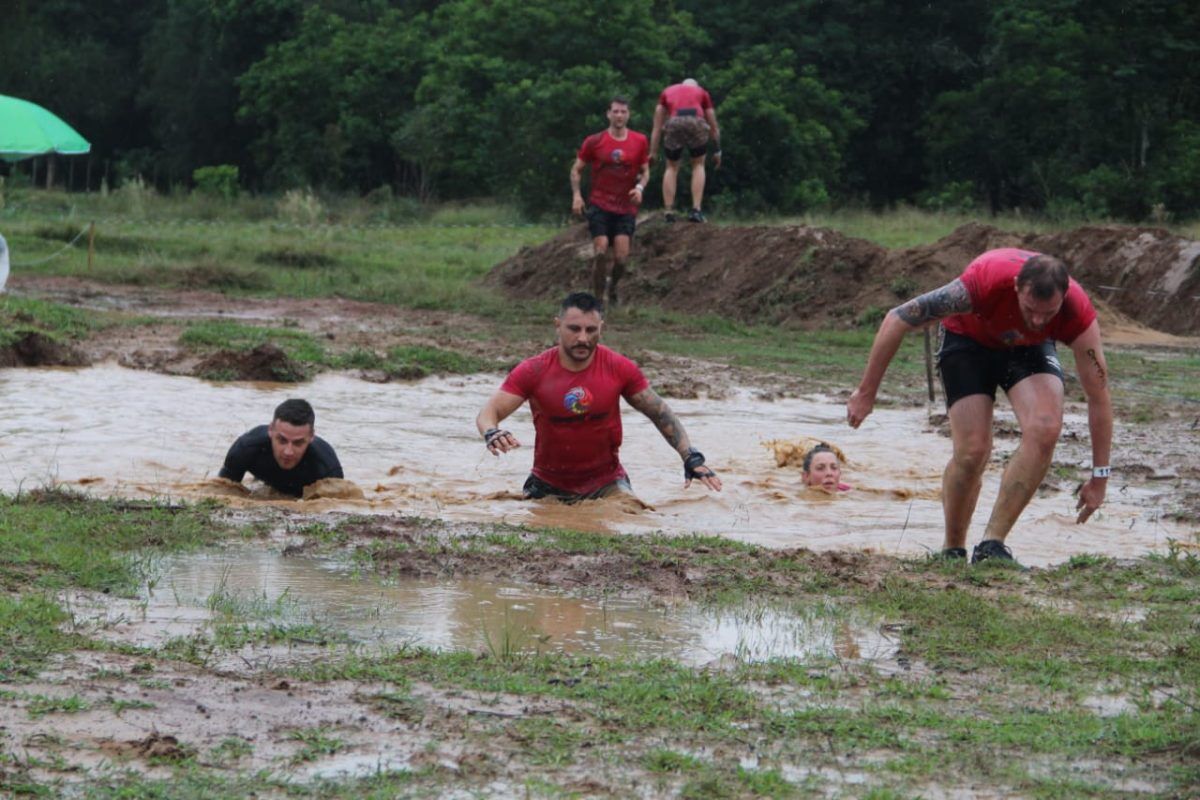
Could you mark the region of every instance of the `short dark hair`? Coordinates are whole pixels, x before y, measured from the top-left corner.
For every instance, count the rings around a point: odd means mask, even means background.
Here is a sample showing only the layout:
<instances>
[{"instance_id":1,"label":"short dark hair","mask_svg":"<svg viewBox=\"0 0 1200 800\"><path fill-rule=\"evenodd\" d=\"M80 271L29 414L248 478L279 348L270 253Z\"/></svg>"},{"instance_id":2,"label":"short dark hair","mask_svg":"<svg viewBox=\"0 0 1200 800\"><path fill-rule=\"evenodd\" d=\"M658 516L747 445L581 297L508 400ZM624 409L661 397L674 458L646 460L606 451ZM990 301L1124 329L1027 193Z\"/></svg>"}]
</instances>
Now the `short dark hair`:
<instances>
[{"instance_id":1,"label":"short dark hair","mask_svg":"<svg viewBox=\"0 0 1200 800\"><path fill-rule=\"evenodd\" d=\"M313 426L315 421L315 413L312 407L305 399L287 399L275 408L273 419L297 426Z\"/></svg>"},{"instance_id":2,"label":"short dark hair","mask_svg":"<svg viewBox=\"0 0 1200 800\"><path fill-rule=\"evenodd\" d=\"M804 457L802 467L804 472L809 472L811 469L811 463L816 454L825 452L832 453L837 457L837 455L833 448L823 442L818 444L808 451Z\"/></svg>"},{"instance_id":3,"label":"short dark hair","mask_svg":"<svg viewBox=\"0 0 1200 800\"><path fill-rule=\"evenodd\" d=\"M1067 266L1062 260L1052 256L1038 254L1027 260L1022 266L1018 274L1016 283L1018 290L1028 285L1037 300L1050 300L1057 292L1065 297L1069 286L1069 276Z\"/></svg>"},{"instance_id":4,"label":"short dark hair","mask_svg":"<svg viewBox=\"0 0 1200 800\"><path fill-rule=\"evenodd\" d=\"M564 312L571 308L577 308L585 312L590 312L594 311L603 316L604 310L604 305L602 301L593 295L587 292L575 292L566 296L563 300L560 307L561 312Z\"/></svg>"},{"instance_id":5,"label":"short dark hair","mask_svg":"<svg viewBox=\"0 0 1200 800\"><path fill-rule=\"evenodd\" d=\"M611 109L612 104L620 104L628 107L630 103L628 99L624 95L616 94L611 97L609 102L608 109Z\"/></svg>"}]
</instances>

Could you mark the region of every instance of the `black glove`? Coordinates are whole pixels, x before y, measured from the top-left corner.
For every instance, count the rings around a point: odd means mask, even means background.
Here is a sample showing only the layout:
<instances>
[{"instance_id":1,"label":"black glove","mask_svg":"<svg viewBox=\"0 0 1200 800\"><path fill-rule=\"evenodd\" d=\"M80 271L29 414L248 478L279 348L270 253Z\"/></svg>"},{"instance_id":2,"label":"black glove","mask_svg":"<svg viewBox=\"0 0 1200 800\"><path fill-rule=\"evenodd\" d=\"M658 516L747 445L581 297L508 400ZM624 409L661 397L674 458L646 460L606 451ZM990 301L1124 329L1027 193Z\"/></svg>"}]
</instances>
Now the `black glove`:
<instances>
[{"instance_id":1,"label":"black glove","mask_svg":"<svg viewBox=\"0 0 1200 800\"><path fill-rule=\"evenodd\" d=\"M491 428L484 432L483 436L487 447L490 448L496 439L503 436L510 435L507 430L496 428Z\"/></svg>"},{"instance_id":2,"label":"black glove","mask_svg":"<svg viewBox=\"0 0 1200 800\"><path fill-rule=\"evenodd\" d=\"M684 460L684 467L685 479L689 480L698 479L716 474L709 467L705 473L699 473L695 471L699 467L704 466L705 462L705 458L701 452L692 447Z\"/></svg>"}]
</instances>

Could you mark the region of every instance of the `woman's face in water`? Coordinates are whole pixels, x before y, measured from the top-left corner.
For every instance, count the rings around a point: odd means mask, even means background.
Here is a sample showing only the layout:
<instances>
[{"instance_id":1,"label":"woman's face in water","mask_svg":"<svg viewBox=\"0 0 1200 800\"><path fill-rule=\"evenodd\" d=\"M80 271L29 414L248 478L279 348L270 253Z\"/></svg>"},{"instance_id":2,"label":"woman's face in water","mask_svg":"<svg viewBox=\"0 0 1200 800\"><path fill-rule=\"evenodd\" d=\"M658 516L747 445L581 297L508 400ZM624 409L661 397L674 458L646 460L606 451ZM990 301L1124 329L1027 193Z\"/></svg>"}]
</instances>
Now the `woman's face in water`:
<instances>
[{"instance_id":1,"label":"woman's face in water","mask_svg":"<svg viewBox=\"0 0 1200 800\"><path fill-rule=\"evenodd\" d=\"M837 456L831 452L820 452L813 455L810 465L810 469L802 475L807 486L824 489L826 491L837 492L839 483L841 470Z\"/></svg>"}]
</instances>

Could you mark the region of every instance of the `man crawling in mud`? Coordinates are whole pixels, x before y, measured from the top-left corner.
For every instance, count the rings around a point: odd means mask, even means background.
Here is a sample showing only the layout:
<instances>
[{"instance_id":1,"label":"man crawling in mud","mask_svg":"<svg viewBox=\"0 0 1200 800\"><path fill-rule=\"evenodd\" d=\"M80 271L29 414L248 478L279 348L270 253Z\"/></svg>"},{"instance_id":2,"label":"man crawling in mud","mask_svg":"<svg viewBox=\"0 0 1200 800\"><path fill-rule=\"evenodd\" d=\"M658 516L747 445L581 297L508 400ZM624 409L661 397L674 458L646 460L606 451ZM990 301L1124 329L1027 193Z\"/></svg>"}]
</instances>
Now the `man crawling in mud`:
<instances>
[{"instance_id":1,"label":"man crawling in mud","mask_svg":"<svg viewBox=\"0 0 1200 800\"><path fill-rule=\"evenodd\" d=\"M311 405L303 399L287 399L276 408L271 424L257 426L239 437L230 448L218 476L240 484L247 471L280 493L301 497L305 487L325 478L344 478L343 470L331 445L314 434L315 413Z\"/></svg>"},{"instance_id":2,"label":"man crawling in mud","mask_svg":"<svg viewBox=\"0 0 1200 800\"><path fill-rule=\"evenodd\" d=\"M847 403L848 423L856 429L871 412L882 377L906 333L941 319L944 335L937 357L950 419L953 453L942 478L945 531L942 557L965 559L967 534L992 448L992 419L997 386L1004 388L1021 428L1021 441L1003 473L998 495L982 538L972 551L972 564L987 559L1014 561L1005 539L1048 471L1063 421L1064 375L1053 343L1060 340L1071 347L1086 400L1092 447L1092 475L1079 489L1077 523L1085 522L1104 501L1109 473L1113 419L1097 315L1087 295L1057 257L1007 247L982 253L954 281L894 308L886 316L874 340L863 377Z\"/></svg>"},{"instance_id":3,"label":"man crawling in mud","mask_svg":"<svg viewBox=\"0 0 1200 800\"><path fill-rule=\"evenodd\" d=\"M602 303L594 295L581 292L567 295L554 322L559 344L518 364L484 406L475 421L489 451L497 456L521 446L515 436L498 425L529 399L536 433L532 472L523 487L527 499L551 497L567 502L604 497L619 492L632 493L630 480L618 457L622 434L619 402L621 398L648 417L682 458L686 489L695 478L713 491L720 491L722 483L699 451L693 448L681 422L651 387L638 366L629 359L599 344L604 324Z\"/></svg>"}]
</instances>

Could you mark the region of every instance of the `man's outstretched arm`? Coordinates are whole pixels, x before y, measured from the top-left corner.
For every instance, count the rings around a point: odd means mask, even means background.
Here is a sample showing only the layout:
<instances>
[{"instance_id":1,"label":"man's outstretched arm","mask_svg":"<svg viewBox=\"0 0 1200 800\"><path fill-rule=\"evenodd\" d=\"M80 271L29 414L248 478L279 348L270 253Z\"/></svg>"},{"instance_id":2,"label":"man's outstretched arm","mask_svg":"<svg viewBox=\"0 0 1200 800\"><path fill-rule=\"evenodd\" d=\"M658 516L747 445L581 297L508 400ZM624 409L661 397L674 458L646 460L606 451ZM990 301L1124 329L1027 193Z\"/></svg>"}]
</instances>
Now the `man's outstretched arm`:
<instances>
[{"instance_id":1,"label":"man's outstretched arm","mask_svg":"<svg viewBox=\"0 0 1200 800\"><path fill-rule=\"evenodd\" d=\"M684 462L686 483L685 488L689 486L693 477L699 480L712 490L721 491L721 482L714 471L704 465L703 456L692 447L688 436L681 422L663 399L650 387L628 398L631 405L646 416L653 422L668 444L674 448Z\"/></svg>"},{"instance_id":2,"label":"man's outstretched arm","mask_svg":"<svg viewBox=\"0 0 1200 800\"><path fill-rule=\"evenodd\" d=\"M1087 401L1089 429L1092 447L1092 467L1110 467L1113 420L1106 361L1102 349L1098 321L1093 321L1091 325L1071 343L1077 370ZM1080 487L1077 523L1085 522L1104 501L1108 482L1108 476L1098 477L1094 475Z\"/></svg>"},{"instance_id":3,"label":"man's outstretched arm","mask_svg":"<svg viewBox=\"0 0 1200 800\"><path fill-rule=\"evenodd\" d=\"M476 425L479 432L484 438L488 450L497 456L521 446L519 442L510 432L499 428L500 423L518 409L524 401L523 397L498 389L489 399L477 416Z\"/></svg>"},{"instance_id":4,"label":"man's outstretched arm","mask_svg":"<svg viewBox=\"0 0 1200 800\"><path fill-rule=\"evenodd\" d=\"M851 427L857 428L872 411L878 389L888 366L898 350L905 335L911 331L946 317L971 310L971 300L968 290L959 278L944 286L910 300L887 313L874 340L862 379L847 404L847 419Z\"/></svg>"}]
</instances>

